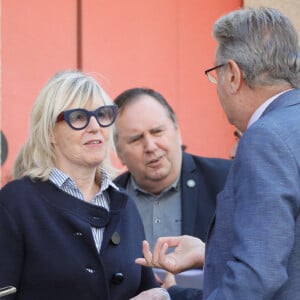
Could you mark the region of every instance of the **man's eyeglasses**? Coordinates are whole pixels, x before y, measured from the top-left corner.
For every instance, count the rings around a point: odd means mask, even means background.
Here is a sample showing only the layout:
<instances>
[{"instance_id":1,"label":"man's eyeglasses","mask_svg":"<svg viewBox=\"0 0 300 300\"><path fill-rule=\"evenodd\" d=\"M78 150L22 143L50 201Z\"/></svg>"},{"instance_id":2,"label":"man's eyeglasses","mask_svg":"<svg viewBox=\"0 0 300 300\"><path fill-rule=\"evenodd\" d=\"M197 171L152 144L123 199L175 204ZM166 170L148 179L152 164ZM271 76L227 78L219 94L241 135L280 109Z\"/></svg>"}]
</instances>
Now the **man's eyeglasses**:
<instances>
[{"instance_id":1,"label":"man's eyeglasses","mask_svg":"<svg viewBox=\"0 0 300 300\"><path fill-rule=\"evenodd\" d=\"M222 64L218 65L212 68L205 70L205 76L206 74L210 82L215 83L213 84L217 84L217 78L216 69L220 68L224 66L225 66L225 64Z\"/></svg>"},{"instance_id":2,"label":"man's eyeglasses","mask_svg":"<svg viewBox=\"0 0 300 300\"><path fill-rule=\"evenodd\" d=\"M115 105L104 105L93 111L89 111L85 109L79 109L81 108L75 109L67 110L60 113L57 118L57 122L65 120L70 127L75 130L81 130L87 127L89 123L91 117L94 116L98 123L102 127L107 127L112 125L116 119L118 112L118 107Z\"/></svg>"}]
</instances>

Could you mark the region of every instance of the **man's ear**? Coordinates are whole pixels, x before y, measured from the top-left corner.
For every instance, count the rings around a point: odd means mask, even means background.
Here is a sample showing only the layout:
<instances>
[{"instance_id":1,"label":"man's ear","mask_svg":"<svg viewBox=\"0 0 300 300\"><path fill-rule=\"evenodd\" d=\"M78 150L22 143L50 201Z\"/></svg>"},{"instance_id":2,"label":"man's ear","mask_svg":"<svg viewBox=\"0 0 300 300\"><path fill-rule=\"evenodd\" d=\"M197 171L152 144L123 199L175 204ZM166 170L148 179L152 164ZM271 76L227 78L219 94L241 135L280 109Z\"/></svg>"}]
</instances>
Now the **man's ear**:
<instances>
[{"instance_id":1,"label":"man's ear","mask_svg":"<svg viewBox=\"0 0 300 300\"><path fill-rule=\"evenodd\" d=\"M235 61L231 60L228 60L226 68L226 77L228 85L229 91L234 94L239 90L242 84L243 80L243 72Z\"/></svg>"}]
</instances>

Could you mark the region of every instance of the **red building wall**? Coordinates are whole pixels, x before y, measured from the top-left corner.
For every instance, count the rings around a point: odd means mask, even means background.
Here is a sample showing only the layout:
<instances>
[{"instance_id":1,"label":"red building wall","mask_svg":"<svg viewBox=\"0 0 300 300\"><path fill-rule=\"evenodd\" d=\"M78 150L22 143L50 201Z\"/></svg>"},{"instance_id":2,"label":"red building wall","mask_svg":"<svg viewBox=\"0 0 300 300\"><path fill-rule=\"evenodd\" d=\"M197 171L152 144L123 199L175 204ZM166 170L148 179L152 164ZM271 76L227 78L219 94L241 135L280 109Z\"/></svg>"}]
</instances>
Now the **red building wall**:
<instances>
[{"instance_id":1,"label":"red building wall","mask_svg":"<svg viewBox=\"0 0 300 300\"><path fill-rule=\"evenodd\" d=\"M204 75L204 69L213 66L214 59L215 43L211 34L214 21L220 16L231 10L241 7L242 0L211 1L193 0L125 0L53 0L49 1L31 0L24 1L16 0L1 0L1 70L2 74L1 107L1 129L8 141L8 157L1 167L2 175L2 185L9 179L13 162L21 146L27 138L31 108L39 91L49 77L59 70L82 67L83 71L96 73L100 82L109 94L114 97L125 89L136 86L147 86L158 90L167 98L177 113L184 142L188 151L205 156L228 157L228 152L234 141L232 126L228 125L226 118L219 104L215 88Z\"/></svg>"}]
</instances>

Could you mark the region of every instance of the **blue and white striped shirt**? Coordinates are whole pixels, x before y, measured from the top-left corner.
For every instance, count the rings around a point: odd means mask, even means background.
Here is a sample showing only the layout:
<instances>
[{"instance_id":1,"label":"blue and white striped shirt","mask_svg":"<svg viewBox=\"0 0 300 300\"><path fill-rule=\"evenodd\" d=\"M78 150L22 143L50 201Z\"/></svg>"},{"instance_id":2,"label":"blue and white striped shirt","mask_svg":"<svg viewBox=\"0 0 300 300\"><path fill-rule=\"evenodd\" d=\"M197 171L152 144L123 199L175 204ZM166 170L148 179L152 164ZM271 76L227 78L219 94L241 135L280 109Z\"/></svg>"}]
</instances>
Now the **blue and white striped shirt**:
<instances>
[{"instance_id":1,"label":"blue and white striped shirt","mask_svg":"<svg viewBox=\"0 0 300 300\"><path fill-rule=\"evenodd\" d=\"M61 190L72 196L81 200L86 201L83 195L76 185L76 184L70 177L60 170L56 168L53 168L50 173L49 180ZM118 190L118 187L114 184L105 170L101 168L101 185L98 192L93 198L90 205L94 205L101 206L105 208L109 211L109 197L107 191L108 187L111 186ZM100 252L102 240L103 240L104 228L98 228L92 227L92 232L97 250L99 252Z\"/></svg>"}]
</instances>

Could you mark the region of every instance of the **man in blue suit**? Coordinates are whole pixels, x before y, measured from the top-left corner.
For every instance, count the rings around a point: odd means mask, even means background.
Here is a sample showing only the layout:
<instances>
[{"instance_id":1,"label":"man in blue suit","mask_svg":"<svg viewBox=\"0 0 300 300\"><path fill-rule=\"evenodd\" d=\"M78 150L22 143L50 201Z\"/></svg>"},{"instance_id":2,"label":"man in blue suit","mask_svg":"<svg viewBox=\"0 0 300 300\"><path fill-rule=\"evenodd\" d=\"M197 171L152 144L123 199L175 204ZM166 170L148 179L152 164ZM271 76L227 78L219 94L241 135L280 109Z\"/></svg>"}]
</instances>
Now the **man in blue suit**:
<instances>
[{"instance_id":1,"label":"man in blue suit","mask_svg":"<svg viewBox=\"0 0 300 300\"><path fill-rule=\"evenodd\" d=\"M223 189L225 181L231 162L224 159L199 157L182 151L182 141L175 113L163 96L156 91L146 88L132 88L121 93L114 101L119 108L119 113L116 121L114 138L118 155L123 164L127 166L128 171L117 178L115 183L127 190L135 200L143 221L147 240L153 245L159 236L188 234L205 240L210 221L215 211L216 195Z\"/></svg>"},{"instance_id":2,"label":"man in blue suit","mask_svg":"<svg viewBox=\"0 0 300 300\"><path fill-rule=\"evenodd\" d=\"M203 264L205 251L205 268L203 292L199 290L184 290L174 286L169 288L172 299L247 300L279 300L300 299L300 88L300 52L297 33L288 19L280 12L271 8L249 9L235 11L219 19L214 26L214 36L218 43L216 54L216 66L205 72L213 83L217 83L217 89L221 103L230 123L243 132L232 167L223 191L218 195L215 219L209 231L206 248L200 240L187 236L159 239L152 257L148 244L144 243L144 258L136 261L145 265L161 266L174 272ZM171 254L165 254L168 246L175 246L175 251Z\"/></svg>"}]
</instances>

